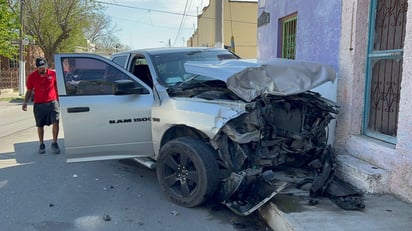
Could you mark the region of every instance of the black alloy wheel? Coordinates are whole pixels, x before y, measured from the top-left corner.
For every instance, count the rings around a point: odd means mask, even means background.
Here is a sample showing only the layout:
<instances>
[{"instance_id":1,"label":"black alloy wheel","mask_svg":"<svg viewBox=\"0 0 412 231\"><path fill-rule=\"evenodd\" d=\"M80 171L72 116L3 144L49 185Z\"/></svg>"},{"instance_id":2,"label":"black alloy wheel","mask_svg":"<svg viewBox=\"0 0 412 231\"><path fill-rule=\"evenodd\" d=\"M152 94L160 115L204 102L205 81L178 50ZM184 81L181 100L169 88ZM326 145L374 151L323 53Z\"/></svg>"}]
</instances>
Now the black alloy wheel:
<instances>
[{"instance_id":1,"label":"black alloy wheel","mask_svg":"<svg viewBox=\"0 0 412 231\"><path fill-rule=\"evenodd\" d=\"M161 148L160 153L160 157L157 164L157 175L160 186L170 200L180 205L187 207L194 207L200 205L211 197L216 191L218 183L218 166L214 152L211 146L199 140L189 137L181 137L170 141Z\"/></svg>"}]
</instances>

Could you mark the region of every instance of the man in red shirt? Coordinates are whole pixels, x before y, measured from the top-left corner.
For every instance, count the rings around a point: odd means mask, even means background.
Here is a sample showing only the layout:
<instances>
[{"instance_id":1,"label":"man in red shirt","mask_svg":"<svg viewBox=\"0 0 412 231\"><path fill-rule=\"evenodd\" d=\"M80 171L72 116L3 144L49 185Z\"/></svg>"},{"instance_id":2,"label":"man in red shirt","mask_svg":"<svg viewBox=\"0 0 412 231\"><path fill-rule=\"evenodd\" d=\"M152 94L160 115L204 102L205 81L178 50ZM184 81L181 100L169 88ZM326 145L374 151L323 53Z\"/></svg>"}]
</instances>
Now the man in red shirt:
<instances>
[{"instance_id":1,"label":"man in red shirt","mask_svg":"<svg viewBox=\"0 0 412 231\"><path fill-rule=\"evenodd\" d=\"M40 143L39 152L41 154L45 153L44 134L44 126L52 125L52 132L53 140L51 146L51 150L56 154L61 153L57 143L57 139L59 130L59 110L58 95L56 77L56 72L53 70L48 68L48 64L44 58L38 57L40 58L36 58L36 70L29 74L26 83L27 90L22 108L23 111L27 111L27 103L35 90L33 110L39 139Z\"/></svg>"}]
</instances>

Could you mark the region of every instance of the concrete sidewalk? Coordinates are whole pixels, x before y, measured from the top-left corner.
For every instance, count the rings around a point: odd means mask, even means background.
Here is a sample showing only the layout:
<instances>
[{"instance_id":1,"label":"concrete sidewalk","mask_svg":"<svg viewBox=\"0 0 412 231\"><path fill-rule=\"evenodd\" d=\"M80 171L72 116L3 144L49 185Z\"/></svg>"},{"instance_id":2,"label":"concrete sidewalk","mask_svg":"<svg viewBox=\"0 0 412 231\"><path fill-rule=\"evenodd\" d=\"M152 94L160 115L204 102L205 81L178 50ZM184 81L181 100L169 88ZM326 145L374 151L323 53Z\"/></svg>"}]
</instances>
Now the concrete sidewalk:
<instances>
[{"instance_id":1,"label":"concrete sidewalk","mask_svg":"<svg viewBox=\"0 0 412 231\"><path fill-rule=\"evenodd\" d=\"M412 230L412 204L403 202L391 195L368 194L364 195L365 209L358 211L349 211L340 209L331 201L327 198L319 198L317 205L308 205L308 194L300 192L294 189L286 190L277 195L269 202L259 209L259 213L271 228L275 231L316 231L323 230L327 231L331 230L336 231L387 231L391 230L402 231L407 231Z\"/></svg>"},{"instance_id":2,"label":"concrete sidewalk","mask_svg":"<svg viewBox=\"0 0 412 231\"><path fill-rule=\"evenodd\" d=\"M25 96L20 96L18 91L14 91L10 89L0 89L0 100L5 101L16 99L23 99L24 97Z\"/></svg>"}]
</instances>

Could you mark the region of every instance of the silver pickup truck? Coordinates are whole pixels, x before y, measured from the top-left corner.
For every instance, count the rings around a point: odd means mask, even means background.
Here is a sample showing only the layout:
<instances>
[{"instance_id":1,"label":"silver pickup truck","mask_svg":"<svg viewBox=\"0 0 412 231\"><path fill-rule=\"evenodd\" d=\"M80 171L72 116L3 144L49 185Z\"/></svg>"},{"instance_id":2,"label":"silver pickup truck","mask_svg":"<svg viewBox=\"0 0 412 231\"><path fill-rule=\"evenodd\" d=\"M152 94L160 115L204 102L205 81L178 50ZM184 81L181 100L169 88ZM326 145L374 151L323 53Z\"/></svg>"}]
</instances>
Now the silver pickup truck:
<instances>
[{"instance_id":1,"label":"silver pickup truck","mask_svg":"<svg viewBox=\"0 0 412 231\"><path fill-rule=\"evenodd\" d=\"M329 66L315 63L278 59L263 61L242 59L225 49L209 48L160 48L137 50L115 54L109 59L93 54L57 54L55 58L64 135L65 151L69 162L131 158L148 167L156 170L160 186L169 199L178 204L188 207L197 206L209 200L217 200L238 214L247 215L254 211L281 191L291 186L306 190L309 197L328 196L340 207L346 209L363 209L363 202L359 193L334 177L335 163L333 149L328 143L327 131L328 125L338 112L338 107L332 102L311 91L315 87L335 79L335 71ZM63 65L66 58L70 66Z\"/></svg>"}]
</instances>

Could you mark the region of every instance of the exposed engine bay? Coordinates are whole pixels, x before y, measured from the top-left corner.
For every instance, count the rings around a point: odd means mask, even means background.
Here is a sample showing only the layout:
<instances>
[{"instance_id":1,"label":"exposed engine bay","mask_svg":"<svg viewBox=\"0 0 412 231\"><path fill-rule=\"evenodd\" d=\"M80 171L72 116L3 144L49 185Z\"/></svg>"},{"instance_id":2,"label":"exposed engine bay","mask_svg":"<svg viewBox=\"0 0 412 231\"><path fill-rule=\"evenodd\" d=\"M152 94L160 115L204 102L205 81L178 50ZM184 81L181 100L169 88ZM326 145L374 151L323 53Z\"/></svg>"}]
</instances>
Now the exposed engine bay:
<instances>
[{"instance_id":1,"label":"exposed engine bay","mask_svg":"<svg viewBox=\"0 0 412 231\"><path fill-rule=\"evenodd\" d=\"M307 92L296 95L286 96L270 96L264 97L252 103L248 113L230 121L215 138L212 142L219 151L219 157L230 174L223 181L219 199L238 213L245 214L265 197L270 196L272 191L279 191L288 184L293 182L285 182L277 178L277 172L295 168L304 169L309 175L295 186L299 188L306 184L311 184L309 193L310 197L327 196L341 208L350 210L364 208L361 194L343 182L334 177L335 163L335 157L332 147L327 144L328 124L338 112L337 106L332 102L320 97L317 93ZM270 190L268 185L273 186L274 190Z\"/></svg>"}]
</instances>

